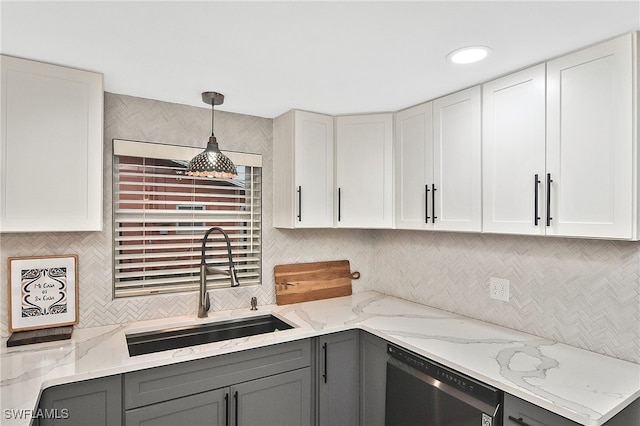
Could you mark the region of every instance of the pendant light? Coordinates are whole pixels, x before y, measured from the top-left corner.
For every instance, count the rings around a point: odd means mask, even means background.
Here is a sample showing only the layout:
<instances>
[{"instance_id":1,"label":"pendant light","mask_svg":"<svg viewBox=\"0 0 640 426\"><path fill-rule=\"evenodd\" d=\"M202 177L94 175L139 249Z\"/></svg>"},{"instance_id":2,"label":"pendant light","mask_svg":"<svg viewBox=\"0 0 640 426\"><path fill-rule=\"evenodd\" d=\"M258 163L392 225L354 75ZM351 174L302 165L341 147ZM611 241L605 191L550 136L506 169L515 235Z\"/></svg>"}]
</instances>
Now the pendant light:
<instances>
[{"instance_id":1,"label":"pendant light","mask_svg":"<svg viewBox=\"0 0 640 426\"><path fill-rule=\"evenodd\" d=\"M237 176L236 168L232 161L219 150L217 141L214 132L214 105L221 105L224 101L224 95L216 92L202 92L202 101L211 105L212 115L212 131L206 149L202 152L194 157L188 164L186 174L192 176L216 178L233 178Z\"/></svg>"}]
</instances>

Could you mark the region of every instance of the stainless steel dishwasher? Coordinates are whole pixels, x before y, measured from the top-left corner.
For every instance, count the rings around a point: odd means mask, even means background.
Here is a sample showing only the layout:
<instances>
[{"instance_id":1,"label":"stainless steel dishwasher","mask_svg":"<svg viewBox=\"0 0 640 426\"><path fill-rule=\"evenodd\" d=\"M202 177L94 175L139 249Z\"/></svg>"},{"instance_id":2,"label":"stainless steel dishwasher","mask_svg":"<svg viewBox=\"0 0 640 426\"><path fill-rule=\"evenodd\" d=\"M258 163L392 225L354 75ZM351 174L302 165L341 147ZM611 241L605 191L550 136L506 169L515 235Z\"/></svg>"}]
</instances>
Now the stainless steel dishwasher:
<instances>
[{"instance_id":1,"label":"stainless steel dishwasher","mask_svg":"<svg viewBox=\"0 0 640 426\"><path fill-rule=\"evenodd\" d=\"M386 426L502 426L503 391L497 389L394 345L388 344L387 351L390 356L387 367L385 422Z\"/></svg>"}]
</instances>

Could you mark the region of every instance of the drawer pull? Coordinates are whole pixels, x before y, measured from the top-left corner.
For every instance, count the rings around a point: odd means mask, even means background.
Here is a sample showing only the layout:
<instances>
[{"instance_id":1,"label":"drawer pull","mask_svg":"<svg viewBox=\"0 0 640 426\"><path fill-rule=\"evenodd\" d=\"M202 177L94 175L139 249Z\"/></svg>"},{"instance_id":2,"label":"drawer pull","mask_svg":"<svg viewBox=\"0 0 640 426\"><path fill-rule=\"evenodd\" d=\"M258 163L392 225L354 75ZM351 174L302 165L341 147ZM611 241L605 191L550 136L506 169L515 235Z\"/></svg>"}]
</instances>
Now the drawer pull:
<instances>
[{"instance_id":1,"label":"drawer pull","mask_svg":"<svg viewBox=\"0 0 640 426\"><path fill-rule=\"evenodd\" d=\"M508 416L508 419L522 426L532 426L530 425L524 421L522 417L516 418L512 416Z\"/></svg>"},{"instance_id":2,"label":"drawer pull","mask_svg":"<svg viewBox=\"0 0 640 426\"><path fill-rule=\"evenodd\" d=\"M322 376L325 384L326 383L327 383L328 374L327 371L327 366L328 368L327 361L327 354L328 350L327 347L327 343L325 342L322 347L323 351L324 359L324 370Z\"/></svg>"},{"instance_id":3,"label":"drawer pull","mask_svg":"<svg viewBox=\"0 0 640 426\"><path fill-rule=\"evenodd\" d=\"M538 173L537 175L536 173L534 176L534 226L538 226L538 225L540 218L538 214L539 210L539 186L540 182Z\"/></svg>"},{"instance_id":4,"label":"drawer pull","mask_svg":"<svg viewBox=\"0 0 640 426\"><path fill-rule=\"evenodd\" d=\"M430 218L428 209L428 205L429 191L430 191L429 186L427 183L425 186L425 223L427 223L428 225Z\"/></svg>"},{"instance_id":5,"label":"drawer pull","mask_svg":"<svg viewBox=\"0 0 640 426\"><path fill-rule=\"evenodd\" d=\"M299 222L301 222L301 218L302 214L301 215L302 204L301 206L302 198L302 190L301 186L298 186L298 191L297 189L298 197L298 213L297 217Z\"/></svg>"},{"instance_id":6,"label":"drawer pull","mask_svg":"<svg viewBox=\"0 0 640 426\"><path fill-rule=\"evenodd\" d=\"M234 406L235 412L235 426L238 426L238 420L239 416L238 403L239 405L238 398L238 393L239 392L235 391L233 397L234 395L234 402L235 408Z\"/></svg>"},{"instance_id":7,"label":"drawer pull","mask_svg":"<svg viewBox=\"0 0 640 426\"><path fill-rule=\"evenodd\" d=\"M432 201L432 207L431 205L432 211L432 223L435 223L435 219L437 219L436 213L435 210L435 198L436 200L435 193L436 189L435 184L432 184L432 195L431 193Z\"/></svg>"},{"instance_id":8,"label":"drawer pull","mask_svg":"<svg viewBox=\"0 0 640 426\"><path fill-rule=\"evenodd\" d=\"M554 181L552 180L550 172L549 174L548 172L546 181L547 195L547 200L546 221L546 225L547 227L551 226L551 220L553 219L551 216L551 185Z\"/></svg>"},{"instance_id":9,"label":"drawer pull","mask_svg":"<svg viewBox=\"0 0 640 426\"><path fill-rule=\"evenodd\" d=\"M230 426L229 421L229 394L227 393L225 393L225 398L224 396L225 404L225 424L226 426Z\"/></svg>"}]
</instances>

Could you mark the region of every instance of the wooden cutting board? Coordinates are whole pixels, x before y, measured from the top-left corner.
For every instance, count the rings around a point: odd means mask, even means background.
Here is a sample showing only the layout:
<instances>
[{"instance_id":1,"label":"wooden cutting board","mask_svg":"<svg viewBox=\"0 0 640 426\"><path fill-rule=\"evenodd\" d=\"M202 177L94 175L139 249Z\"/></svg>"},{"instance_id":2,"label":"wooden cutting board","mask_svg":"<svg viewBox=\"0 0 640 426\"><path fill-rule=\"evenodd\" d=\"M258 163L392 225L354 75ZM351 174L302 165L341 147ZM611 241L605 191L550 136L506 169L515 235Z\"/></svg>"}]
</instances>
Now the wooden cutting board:
<instances>
[{"instance_id":1,"label":"wooden cutting board","mask_svg":"<svg viewBox=\"0 0 640 426\"><path fill-rule=\"evenodd\" d=\"M276 265L274 271L276 286L276 300L278 305L295 303L349 295L353 294L351 279L359 279L361 273L357 272L351 273L349 260L322 262Z\"/></svg>"}]
</instances>

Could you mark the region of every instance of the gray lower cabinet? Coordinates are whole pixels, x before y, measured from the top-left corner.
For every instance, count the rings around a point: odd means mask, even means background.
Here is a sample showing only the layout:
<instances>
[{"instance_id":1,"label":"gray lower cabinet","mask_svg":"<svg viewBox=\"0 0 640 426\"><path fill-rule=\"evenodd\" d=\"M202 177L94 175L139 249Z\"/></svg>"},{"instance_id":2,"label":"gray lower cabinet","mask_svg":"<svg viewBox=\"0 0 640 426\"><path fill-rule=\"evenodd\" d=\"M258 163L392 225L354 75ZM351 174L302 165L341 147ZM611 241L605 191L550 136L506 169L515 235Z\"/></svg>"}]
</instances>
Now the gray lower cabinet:
<instances>
[{"instance_id":1,"label":"gray lower cabinet","mask_svg":"<svg viewBox=\"0 0 640 426\"><path fill-rule=\"evenodd\" d=\"M122 410L121 375L105 377L50 387L44 390L39 403L38 420L40 426L48 426L59 425L70 426L74 425L83 426L117 426L122 424ZM39 424L35 420L33 424Z\"/></svg>"},{"instance_id":2,"label":"gray lower cabinet","mask_svg":"<svg viewBox=\"0 0 640 426\"><path fill-rule=\"evenodd\" d=\"M129 426L136 425L246 425L308 425L312 424L311 369L311 341L307 339L208 358L132 372L124 374L125 425Z\"/></svg>"},{"instance_id":3,"label":"gray lower cabinet","mask_svg":"<svg viewBox=\"0 0 640 426\"><path fill-rule=\"evenodd\" d=\"M360 338L360 425L367 426L384 426L385 422L386 375L386 365L389 357L387 354L387 341L365 331L361 331Z\"/></svg>"},{"instance_id":4,"label":"gray lower cabinet","mask_svg":"<svg viewBox=\"0 0 640 426\"><path fill-rule=\"evenodd\" d=\"M504 393L504 426L575 426L579 424L555 414L542 408L525 401L512 395Z\"/></svg>"},{"instance_id":5,"label":"gray lower cabinet","mask_svg":"<svg viewBox=\"0 0 640 426\"><path fill-rule=\"evenodd\" d=\"M177 425L204 426L230 425L257 426L286 426L311 425L311 374L310 367L305 368L238 384L233 386L184 397L125 411L125 422L127 426L173 426Z\"/></svg>"},{"instance_id":6,"label":"gray lower cabinet","mask_svg":"<svg viewBox=\"0 0 640 426\"><path fill-rule=\"evenodd\" d=\"M636 399L636 400L615 416L610 420L605 423L604 426L621 426L640 425L640 399Z\"/></svg>"},{"instance_id":7,"label":"gray lower cabinet","mask_svg":"<svg viewBox=\"0 0 640 426\"><path fill-rule=\"evenodd\" d=\"M145 425L162 426L176 425L293 426L305 425L352 426L383 426L385 421L386 366L388 358L385 340L363 331L351 330L308 339L127 373L50 387L44 390L38 405L38 416L31 421L33 426L69 425L92 426ZM578 424L509 394L504 395L504 426L573 426ZM640 419L640 398L608 422L605 426L628 426Z\"/></svg>"},{"instance_id":8,"label":"gray lower cabinet","mask_svg":"<svg viewBox=\"0 0 640 426\"><path fill-rule=\"evenodd\" d=\"M317 364L317 424L321 426L351 426L359 424L359 330L351 330L322 336L317 338Z\"/></svg>"},{"instance_id":9,"label":"gray lower cabinet","mask_svg":"<svg viewBox=\"0 0 640 426\"><path fill-rule=\"evenodd\" d=\"M574 426L579 424L542 408L525 401L512 395L505 393L504 400L504 426ZM638 399L603 425L606 426L631 426L640 425L640 399Z\"/></svg>"}]
</instances>

